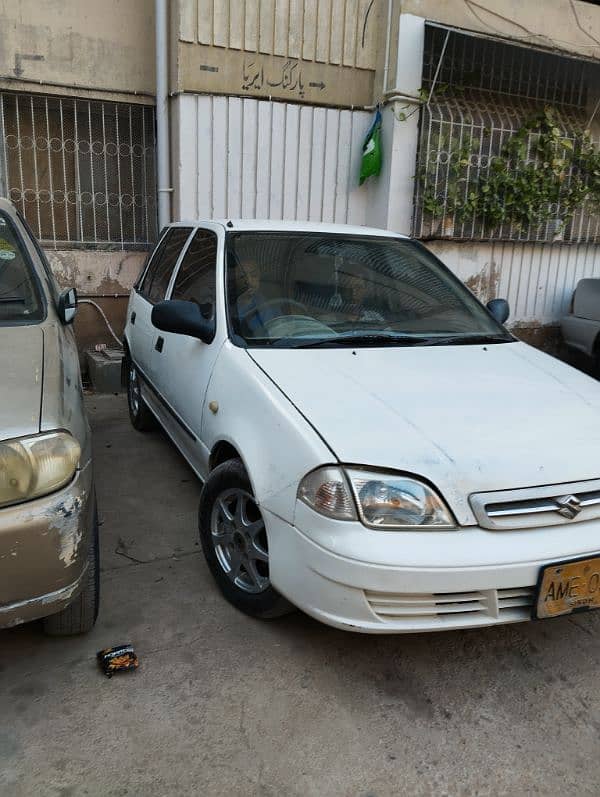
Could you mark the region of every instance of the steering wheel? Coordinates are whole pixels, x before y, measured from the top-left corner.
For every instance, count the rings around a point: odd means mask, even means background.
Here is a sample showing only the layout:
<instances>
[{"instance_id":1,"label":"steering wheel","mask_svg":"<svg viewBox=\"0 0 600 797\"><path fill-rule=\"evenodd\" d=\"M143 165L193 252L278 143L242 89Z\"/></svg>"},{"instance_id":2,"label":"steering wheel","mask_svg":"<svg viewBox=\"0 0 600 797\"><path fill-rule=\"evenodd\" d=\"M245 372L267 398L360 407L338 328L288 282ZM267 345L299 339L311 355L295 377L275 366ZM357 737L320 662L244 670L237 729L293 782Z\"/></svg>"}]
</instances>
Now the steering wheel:
<instances>
[{"instance_id":1,"label":"steering wheel","mask_svg":"<svg viewBox=\"0 0 600 797\"><path fill-rule=\"evenodd\" d=\"M259 314L264 310L273 306L279 306L286 305L290 307L294 307L300 310L302 315L303 314L307 313L307 307L302 303L293 299L283 298L276 298L267 300L256 306L248 310L240 316L240 321L245 322L254 314Z\"/></svg>"}]
</instances>

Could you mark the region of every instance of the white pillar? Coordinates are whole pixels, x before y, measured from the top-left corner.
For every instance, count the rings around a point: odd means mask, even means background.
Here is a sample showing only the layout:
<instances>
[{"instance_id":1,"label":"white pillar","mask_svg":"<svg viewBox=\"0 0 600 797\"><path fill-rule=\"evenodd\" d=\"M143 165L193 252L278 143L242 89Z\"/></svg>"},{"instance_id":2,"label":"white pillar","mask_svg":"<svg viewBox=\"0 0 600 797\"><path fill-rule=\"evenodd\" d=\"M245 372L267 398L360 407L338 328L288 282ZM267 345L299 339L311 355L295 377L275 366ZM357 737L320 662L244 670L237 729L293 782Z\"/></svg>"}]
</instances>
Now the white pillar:
<instances>
[{"instance_id":1,"label":"white pillar","mask_svg":"<svg viewBox=\"0 0 600 797\"><path fill-rule=\"evenodd\" d=\"M420 90L421 86L425 30L425 19L409 14L400 14L398 39L396 45L397 50L395 87L387 92L388 103L383 112L382 139L384 161L380 178L371 182L369 208L367 221L370 225L383 227L406 234L410 234L412 224L419 125Z\"/></svg>"}]
</instances>

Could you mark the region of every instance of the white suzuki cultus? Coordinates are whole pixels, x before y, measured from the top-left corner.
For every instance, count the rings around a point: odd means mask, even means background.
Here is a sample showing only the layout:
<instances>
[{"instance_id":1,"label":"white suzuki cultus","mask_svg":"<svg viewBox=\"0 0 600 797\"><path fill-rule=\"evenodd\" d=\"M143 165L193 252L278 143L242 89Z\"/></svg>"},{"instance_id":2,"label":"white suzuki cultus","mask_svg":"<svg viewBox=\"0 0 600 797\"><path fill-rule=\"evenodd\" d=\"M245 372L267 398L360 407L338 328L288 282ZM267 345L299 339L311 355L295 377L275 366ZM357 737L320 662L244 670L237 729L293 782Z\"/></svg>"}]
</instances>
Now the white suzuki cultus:
<instances>
[{"instance_id":1,"label":"white suzuki cultus","mask_svg":"<svg viewBox=\"0 0 600 797\"><path fill-rule=\"evenodd\" d=\"M366 632L405 632L481 626L562 615L600 606L600 387L595 381L517 340L503 328L509 308L501 299L483 307L450 271L419 243L389 232L359 227L231 220L172 224L165 229L130 298L125 336L129 408L133 426L143 431L157 419L202 481L198 526L207 563L224 596L242 611L258 617L275 617L295 607L332 626Z\"/></svg>"}]
</instances>

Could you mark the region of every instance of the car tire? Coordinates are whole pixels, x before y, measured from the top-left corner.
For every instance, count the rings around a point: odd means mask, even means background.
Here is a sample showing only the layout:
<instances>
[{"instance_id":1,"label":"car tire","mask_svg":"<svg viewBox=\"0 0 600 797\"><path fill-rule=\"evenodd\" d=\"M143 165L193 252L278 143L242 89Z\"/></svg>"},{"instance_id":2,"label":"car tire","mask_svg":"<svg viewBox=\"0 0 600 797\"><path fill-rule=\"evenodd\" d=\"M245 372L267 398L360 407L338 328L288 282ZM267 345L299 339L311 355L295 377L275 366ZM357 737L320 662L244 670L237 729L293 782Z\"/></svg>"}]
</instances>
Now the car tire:
<instances>
[{"instance_id":1,"label":"car tire","mask_svg":"<svg viewBox=\"0 0 600 797\"><path fill-rule=\"evenodd\" d=\"M152 430L156 427L156 419L142 398L140 386L140 378L137 370L131 359L127 358L126 366L127 368L127 377L126 381L128 406L130 419L132 425L137 431L144 432Z\"/></svg>"},{"instance_id":2,"label":"car tire","mask_svg":"<svg viewBox=\"0 0 600 797\"><path fill-rule=\"evenodd\" d=\"M43 629L46 634L52 636L69 636L87 633L94 627L98 615L100 591L99 528L96 501L94 496L94 505L88 564L83 587L76 599L63 610L43 619Z\"/></svg>"},{"instance_id":3,"label":"car tire","mask_svg":"<svg viewBox=\"0 0 600 797\"><path fill-rule=\"evenodd\" d=\"M223 596L240 611L257 618L266 619L280 617L296 610L270 583L268 568L268 545L265 527L259 508L255 502L250 481L241 459L232 459L218 466L212 471L202 490L199 512L199 527L201 544L209 568Z\"/></svg>"}]
</instances>

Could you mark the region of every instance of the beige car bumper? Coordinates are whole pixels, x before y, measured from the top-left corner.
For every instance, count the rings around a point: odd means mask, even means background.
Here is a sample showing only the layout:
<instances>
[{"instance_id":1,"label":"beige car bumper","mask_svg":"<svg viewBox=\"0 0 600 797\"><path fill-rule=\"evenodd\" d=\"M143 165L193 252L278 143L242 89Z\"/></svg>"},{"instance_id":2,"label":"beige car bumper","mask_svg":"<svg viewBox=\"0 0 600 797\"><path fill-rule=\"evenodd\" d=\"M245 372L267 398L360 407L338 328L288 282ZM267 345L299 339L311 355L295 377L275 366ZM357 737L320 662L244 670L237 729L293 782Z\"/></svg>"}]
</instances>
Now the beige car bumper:
<instances>
[{"instance_id":1,"label":"beige car bumper","mask_svg":"<svg viewBox=\"0 0 600 797\"><path fill-rule=\"evenodd\" d=\"M94 510L92 468L89 463L66 488L49 496L0 510L0 628L7 628L61 611L76 597L81 588L87 567Z\"/></svg>"}]
</instances>

